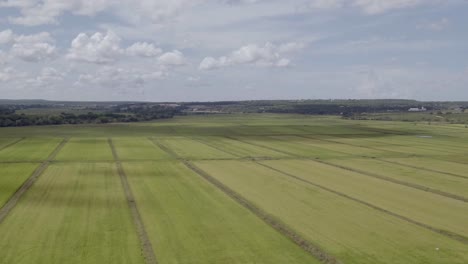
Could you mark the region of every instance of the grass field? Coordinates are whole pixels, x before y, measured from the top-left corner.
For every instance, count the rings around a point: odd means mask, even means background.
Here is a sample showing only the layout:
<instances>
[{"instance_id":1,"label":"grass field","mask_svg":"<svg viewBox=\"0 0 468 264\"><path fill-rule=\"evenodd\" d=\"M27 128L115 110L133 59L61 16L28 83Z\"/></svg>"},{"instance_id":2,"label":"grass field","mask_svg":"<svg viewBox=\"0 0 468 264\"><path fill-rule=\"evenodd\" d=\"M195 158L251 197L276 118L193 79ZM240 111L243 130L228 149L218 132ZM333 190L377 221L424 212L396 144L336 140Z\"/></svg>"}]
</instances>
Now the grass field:
<instances>
[{"instance_id":1,"label":"grass field","mask_svg":"<svg viewBox=\"0 0 468 264\"><path fill-rule=\"evenodd\" d=\"M158 264L277 263L427 264L468 264L468 129L461 125L362 120L344 120L337 117L269 114L236 114L231 115L187 116L154 122L97 125L23 127L0 128L0 263L133 263Z\"/></svg>"},{"instance_id":2,"label":"grass field","mask_svg":"<svg viewBox=\"0 0 468 264\"><path fill-rule=\"evenodd\" d=\"M57 156L55 160L64 161L109 161L113 160L112 153L110 147L106 138L95 138L91 139L87 138L72 138Z\"/></svg>"},{"instance_id":3,"label":"grass field","mask_svg":"<svg viewBox=\"0 0 468 264\"><path fill-rule=\"evenodd\" d=\"M5 148L0 151L0 161L42 161L46 159L51 153L60 143L61 139L55 138L27 138Z\"/></svg>"},{"instance_id":4,"label":"grass field","mask_svg":"<svg viewBox=\"0 0 468 264\"><path fill-rule=\"evenodd\" d=\"M39 164L31 163L10 163L8 164L1 164L0 167L0 208L10 197L25 181L33 172Z\"/></svg>"},{"instance_id":5,"label":"grass field","mask_svg":"<svg viewBox=\"0 0 468 264\"><path fill-rule=\"evenodd\" d=\"M468 197L468 178L464 178L431 171L427 171L403 165L400 165L379 160L359 159L348 159L344 160L339 160L328 161L333 164L365 173L369 172L371 176L374 175L386 177L398 180L404 183L411 183L457 195L464 197ZM415 162L409 162L409 165L415 164Z\"/></svg>"},{"instance_id":6,"label":"grass field","mask_svg":"<svg viewBox=\"0 0 468 264\"><path fill-rule=\"evenodd\" d=\"M170 158L168 154L159 148L155 146L151 140L147 138L137 138L117 138L113 140L115 146L116 146L119 157L123 160L162 160Z\"/></svg>"},{"instance_id":7,"label":"grass field","mask_svg":"<svg viewBox=\"0 0 468 264\"><path fill-rule=\"evenodd\" d=\"M465 263L468 259L464 252L467 246L398 219L379 212L357 203L322 190L313 186L307 185L251 162L229 161L201 161L196 164L228 186L296 230L308 239L316 242L335 255L345 263ZM434 249L438 247L446 249L443 257Z\"/></svg>"},{"instance_id":8,"label":"grass field","mask_svg":"<svg viewBox=\"0 0 468 264\"><path fill-rule=\"evenodd\" d=\"M63 164L51 165L48 169L25 195L16 207L0 226L0 240L1 254L0 263L139 263L143 263L136 233L132 225L130 215L114 164L107 163L89 163L77 164Z\"/></svg>"},{"instance_id":9,"label":"grass field","mask_svg":"<svg viewBox=\"0 0 468 264\"><path fill-rule=\"evenodd\" d=\"M158 162L125 163L124 167L142 213L143 218L150 236L153 240L154 249L161 263L289 263L320 263L287 239L283 237L229 198L177 161Z\"/></svg>"}]
</instances>

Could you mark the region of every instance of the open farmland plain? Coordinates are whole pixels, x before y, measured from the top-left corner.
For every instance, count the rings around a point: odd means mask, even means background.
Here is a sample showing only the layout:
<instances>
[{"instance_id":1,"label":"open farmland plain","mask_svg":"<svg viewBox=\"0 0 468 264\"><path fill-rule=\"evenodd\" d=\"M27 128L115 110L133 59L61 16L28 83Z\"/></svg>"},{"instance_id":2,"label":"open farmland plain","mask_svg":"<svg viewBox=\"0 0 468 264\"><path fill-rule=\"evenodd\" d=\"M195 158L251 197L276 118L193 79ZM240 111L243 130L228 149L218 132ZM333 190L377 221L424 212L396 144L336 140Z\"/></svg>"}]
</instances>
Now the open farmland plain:
<instances>
[{"instance_id":1,"label":"open farmland plain","mask_svg":"<svg viewBox=\"0 0 468 264\"><path fill-rule=\"evenodd\" d=\"M259 263L314 263L392 264L423 263L468 264L468 129L461 125L344 120L337 117L290 115L248 114L230 115L185 116L157 122L122 124L0 128L0 263L158 263L162 264Z\"/></svg>"}]
</instances>

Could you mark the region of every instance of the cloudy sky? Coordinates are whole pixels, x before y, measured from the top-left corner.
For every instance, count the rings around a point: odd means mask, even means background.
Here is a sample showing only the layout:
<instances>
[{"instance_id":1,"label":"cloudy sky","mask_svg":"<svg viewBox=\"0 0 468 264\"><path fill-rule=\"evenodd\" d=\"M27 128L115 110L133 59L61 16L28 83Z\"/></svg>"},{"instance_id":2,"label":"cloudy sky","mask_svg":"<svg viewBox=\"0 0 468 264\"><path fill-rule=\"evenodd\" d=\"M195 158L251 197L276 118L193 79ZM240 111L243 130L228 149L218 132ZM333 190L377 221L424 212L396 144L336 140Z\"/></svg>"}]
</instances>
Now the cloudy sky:
<instances>
[{"instance_id":1,"label":"cloudy sky","mask_svg":"<svg viewBox=\"0 0 468 264\"><path fill-rule=\"evenodd\" d=\"M423 100L468 100L468 1L463 0L166 0L0 0L0 98L21 99L88 100L202 101L260 99L395 98L409 98Z\"/></svg>"}]
</instances>

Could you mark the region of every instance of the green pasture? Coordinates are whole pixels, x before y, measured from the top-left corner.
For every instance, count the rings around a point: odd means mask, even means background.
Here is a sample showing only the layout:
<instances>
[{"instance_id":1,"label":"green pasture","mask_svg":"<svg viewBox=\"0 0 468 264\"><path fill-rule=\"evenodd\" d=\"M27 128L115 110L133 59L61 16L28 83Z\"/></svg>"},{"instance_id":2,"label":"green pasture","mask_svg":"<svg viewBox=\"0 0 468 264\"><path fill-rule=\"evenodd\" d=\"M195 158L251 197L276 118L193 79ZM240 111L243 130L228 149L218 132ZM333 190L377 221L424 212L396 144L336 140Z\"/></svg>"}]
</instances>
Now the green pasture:
<instances>
[{"instance_id":1,"label":"green pasture","mask_svg":"<svg viewBox=\"0 0 468 264\"><path fill-rule=\"evenodd\" d=\"M345 264L468 264L468 204L459 197L468 198L468 129L461 125L441 123L358 120L348 120L335 116L316 116L285 114L221 114L200 116L183 116L151 122L0 128L0 209L41 164L47 168L21 197L0 224L0 264L125 263L146 263L130 205L136 206L159 264L253 263L277 264L292 263L320 263L309 254L233 198L186 166L184 162L189 161L232 190L276 221L290 228L302 237ZM108 139L111 139L125 174L120 174ZM124 191L125 175L135 198L127 200ZM64 139L69 139L52 161L46 161ZM456 237L438 233L433 230L452 232ZM455 239L465 237L465 243Z\"/></svg>"},{"instance_id":2,"label":"green pasture","mask_svg":"<svg viewBox=\"0 0 468 264\"><path fill-rule=\"evenodd\" d=\"M453 174L457 175L462 176L468 179L468 164L466 165L448 161L438 160L422 157L420 158L416 157L411 158L391 158L386 160L394 162L411 166L415 166L423 169L434 170L443 173Z\"/></svg>"},{"instance_id":3,"label":"green pasture","mask_svg":"<svg viewBox=\"0 0 468 264\"><path fill-rule=\"evenodd\" d=\"M0 163L0 209L8 200L32 174L38 165L37 163Z\"/></svg>"},{"instance_id":4,"label":"green pasture","mask_svg":"<svg viewBox=\"0 0 468 264\"><path fill-rule=\"evenodd\" d=\"M235 156L224 151L215 148L203 143L196 140L184 137L173 137L169 138L161 138L157 140L170 149L174 152L179 156L183 158L190 159L231 159L235 158Z\"/></svg>"},{"instance_id":5,"label":"green pasture","mask_svg":"<svg viewBox=\"0 0 468 264\"><path fill-rule=\"evenodd\" d=\"M4 162L25 161L41 161L46 160L49 156L59 144L63 140L59 138L27 138L22 140L15 144L0 150L0 162Z\"/></svg>"},{"instance_id":6,"label":"green pasture","mask_svg":"<svg viewBox=\"0 0 468 264\"><path fill-rule=\"evenodd\" d=\"M165 162L139 162L125 163L124 167L150 237L160 263L243 263L320 263L290 241L265 224L251 213L191 171L179 162L167 161Z\"/></svg>"},{"instance_id":7,"label":"green pasture","mask_svg":"<svg viewBox=\"0 0 468 264\"><path fill-rule=\"evenodd\" d=\"M115 147L118 155L121 160L155 160L168 159L171 157L169 155L156 145L148 138L130 137L124 138L113 138L112 140Z\"/></svg>"},{"instance_id":8,"label":"green pasture","mask_svg":"<svg viewBox=\"0 0 468 264\"><path fill-rule=\"evenodd\" d=\"M262 163L301 178L337 191L395 213L436 228L453 232L463 236L468 237L468 213L468 203L412 188L407 186L390 182L334 167L309 160L302 160L292 161L264 161Z\"/></svg>"},{"instance_id":9,"label":"green pasture","mask_svg":"<svg viewBox=\"0 0 468 264\"><path fill-rule=\"evenodd\" d=\"M367 172L373 175L386 177L406 183L410 183L453 194L468 198L468 178L463 178L430 171L426 171L405 166L373 159L343 159L339 160L329 160L330 163L334 164L362 172Z\"/></svg>"},{"instance_id":10,"label":"green pasture","mask_svg":"<svg viewBox=\"0 0 468 264\"><path fill-rule=\"evenodd\" d=\"M140 251L140 247L120 181L114 165L107 163L71 163L67 164L52 164L20 201L11 213L0 225L0 263L32 263L39 264L62 263L144 263Z\"/></svg>"},{"instance_id":11,"label":"green pasture","mask_svg":"<svg viewBox=\"0 0 468 264\"><path fill-rule=\"evenodd\" d=\"M344 263L370 264L381 263L401 264L414 263L420 264L435 263L464 263L468 261L468 255L466 251L466 245L394 217L375 210L358 203L288 177L252 162L240 161L197 161L196 165L247 199L287 225L294 229L307 239L320 245L325 250L335 255Z\"/></svg>"},{"instance_id":12,"label":"green pasture","mask_svg":"<svg viewBox=\"0 0 468 264\"><path fill-rule=\"evenodd\" d=\"M112 152L107 138L71 138L64 147L58 154L56 157L56 160L61 161L109 161L113 160Z\"/></svg>"}]
</instances>

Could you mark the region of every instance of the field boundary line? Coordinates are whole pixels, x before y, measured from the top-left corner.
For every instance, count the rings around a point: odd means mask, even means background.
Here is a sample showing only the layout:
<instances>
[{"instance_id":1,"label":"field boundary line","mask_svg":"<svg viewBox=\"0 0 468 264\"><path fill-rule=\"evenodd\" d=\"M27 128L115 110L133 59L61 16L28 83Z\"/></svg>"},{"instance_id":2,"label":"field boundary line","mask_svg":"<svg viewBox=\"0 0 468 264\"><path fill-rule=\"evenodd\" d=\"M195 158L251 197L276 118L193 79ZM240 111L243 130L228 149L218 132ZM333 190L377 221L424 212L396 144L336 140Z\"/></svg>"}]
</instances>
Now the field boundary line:
<instances>
[{"instance_id":1,"label":"field boundary line","mask_svg":"<svg viewBox=\"0 0 468 264\"><path fill-rule=\"evenodd\" d=\"M0 152L1 151L14 145L26 139L27 138L23 137L21 138L20 138L9 143L0 148Z\"/></svg>"},{"instance_id":2,"label":"field boundary line","mask_svg":"<svg viewBox=\"0 0 468 264\"><path fill-rule=\"evenodd\" d=\"M31 175L19 188L0 209L0 225L4 220L14 208L21 198L33 185L39 177L48 167L51 162L66 144L69 140L69 138L64 138L61 143L57 145L57 146L48 157L46 161L42 162Z\"/></svg>"},{"instance_id":3,"label":"field boundary line","mask_svg":"<svg viewBox=\"0 0 468 264\"><path fill-rule=\"evenodd\" d=\"M330 163L321 159L305 158L305 160L309 160L324 164L333 167L357 173L361 175L367 176L394 183L423 191L432 193L449 198L465 202L468 202L468 198L458 195L442 191L421 185L404 181L399 180L384 176L372 173L343 166ZM252 143L239 140L241 142L253 145L258 145ZM303 136L298 136L301 137L311 139L316 139ZM338 142L335 143L341 144L350 145L349 144ZM276 150L270 146L269 149ZM377 159L375 160L385 161L381 159ZM323 140L323 141L331 142L327 140ZM320 138L316 140L321 140ZM295 155L296 157L300 156ZM397 163L398 165L402 164ZM292 153L289 155L293 155ZM283 153L286 154L287 152Z\"/></svg>"},{"instance_id":4,"label":"field boundary line","mask_svg":"<svg viewBox=\"0 0 468 264\"><path fill-rule=\"evenodd\" d=\"M426 146L410 146L413 148L421 150L436 151L443 152L449 155L454 155L458 154L457 152L453 152L446 150L440 150L432 148L426 144L422 144ZM407 145L395 143L385 143L385 144L393 146L406 147L409 146ZM377 143L382 143L382 142L371 140L373 139L366 138L361 139L368 142ZM409 145L411 142L405 141L408 142ZM420 144L422 143L417 143L417 142L415 143Z\"/></svg>"},{"instance_id":5,"label":"field boundary line","mask_svg":"<svg viewBox=\"0 0 468 264\"><path fill-rule=\"evenodd\" d=\"M236 158L242 158L242 157L229 151L223 149L217 146L210 144L207 142L203 140L197 138L189 137L185 137L187 138L195 141L217 150L225 153L231 155Z\"/></svg>"},{"instance_id":6,"label":"field boundary line","mask_svg":"<svg viewBox=\"0 0 468 264\"><path fill-rule=\"evenodd\" d=\"M464 236L448 231L436 228L419 222L412 219L395 213L356 198L352 197L348 195L334 190L301 178L297 176L277 169L257 161L252 161L265 167L278 172L284 175L289 176L303 182L308 183L321 189L326 190L340 196L350 199L354 201L365 205L376 210L383 212L398 218L419 226L448 237L461 242L468 245L468 238ZM310 158L306 160L321 162L320 160ZM240 141L248 144L257 145L252 143L239 140ZM292 154L294 156L298 156L293 154ZM274 148L270 148L274 150Z\"/></svg>"},{"instance_id":7,"label":"field boundary line","mask_svg":"<svg viewBox=\"0 0 468 264\"><path fill-rule=\"evenodd\" d=\"M348 146L364 148L378 151L385 152L390 152L402 155L408 156L413 154L406 153L392 150L386 150L373 147L365 146L354 144L341 142L328 139L324 139L315 137L310 135L298 135L298 136L306 139L310 139L315 140L322 141L330 143L340 144Z\"/></svg>"},{"instance_id":8,"label":"field boundary line","mask_svg":"<svg viewBox=\"0 0 468 264\"><path fill-rule=\"evenodd\" d=\"M288 156L300 158L307 158L293 153L281 150L271 147L246 141L235 137L230 136L226 136L224 137L230 139L255 146L260 147L274 151L284 154Z\"/></svg>"},{"instance_id":9,"label":"field boundary line","mask_svg":"<svg viewBox=\"0 0 468 264\"><path fill-rule=\"evenodd\" d=\"M144 259L147 264L158 264L157 259L143 221L139 211L131 188L119 157L112 139L108 137L108 143L111 148L112 153L114 158L114 162L116 163L117 169L126 198L137 234L140 241L141 248L143 252Z\"/></svg>"},{"instance_id":10,"label":"field boundary line","mask_svg":"<svg viewBox=\"0 0 468 264\"><path fill-rule=\"evenodd\" d=\"M351 196L324 186L302 178L295 175L259 162L254 162L257 164L274 171L297 180L311 185L334 194L361 204L378 211L392 216L405 221L434 232L445 236L463 243L468 245L468 238L453 232L433 227L429 225L425 224L404 216L385 209L377 206L370 203Z\"/></svg>"},{"instance_id":11,"label":"field boundary line","mask_svg":"<svg viewBox=\"0 0 468 264\"><path fill-rule=\"evenodd\" d=\"M317 245L305 239L292 229L285 224L279 221L252 203L230 188L213 177L203 170L198 167L188 160L182 159L172 150L159 142L152 139L152 142L170 155L179 160L188 168L218 189L239 204L248 210L282 235L288 238L302 249L322 262L328 264L341 264L341 262L333 256L326 252Z\"/></svg>"},{"instance_id":12,"label":"field boundary line","mask_svg":"<svg viewBox=\"0 0 468 264\"><path fill-rule=\"evenodd\" d=\"M468 198L454 194L442 191L421 185L404 181L381 175L369 172L340 165L335 164L322 160L312 160L315 162L323 164L332 167L353 172L362 175L374 178L393 183L401 185L419 190L432 193L438 195L457 200L464 202L468 202Z\"/></svg>"},{"instance_id":13,"label":"field boundary line","mask_svg":"<svg viewBox=\"0 0 468 264\"><path fill-rule=\"evenodd\" d=\"M442 171L431 169L421 167L407 164L400 163L395 161L391 161L386 159L382 159L380 158L377 160L384 162L392 164L394 164L407 167L421 170L438 173L450 176L466 179L468 179L468 176L465 176ZM463 163L459 163L453 162L456 164L461 164Z\"/></svg>"},{"instance_id":14,"label":"field boundary line","mask_svg":"<svg viewBox=\"0 0 468 264\"><path fill-rule=\"evenodd\" d=\"M427 171L439 173L447 175L461 178L468 179L468 177L466 176L450 173L421 167L404 164L392 161L385 160L385 158L374 158L381 161L382 161L399 165L411 168ZM313 139L321 141L329 142L333 143L346 145L355 147L359 147L369 149L381 151L386 151L388 150L383 150L381 149L364 146L348 143L341 142L327 139L322 139L318 138L308 135L298 135L298 136L309 139ZM389 150L388 151L388 152L392 152L402 154L406 156L413 157L427 157L425 156L417 155L400 152ZM464 163L454 161L454 163L467 165L468 164ZM437 160L442 160L436 158L430 157L431 158ZM449 153L449 154L454 155L453 153ZM404 146L402 145L397 145L400 146Z\"/></svg>"}]
</instances>

